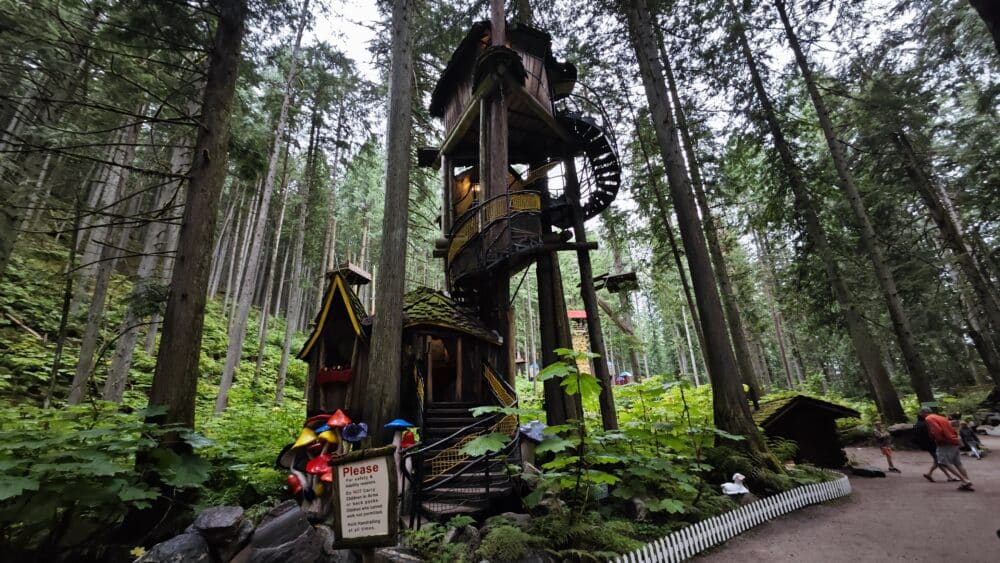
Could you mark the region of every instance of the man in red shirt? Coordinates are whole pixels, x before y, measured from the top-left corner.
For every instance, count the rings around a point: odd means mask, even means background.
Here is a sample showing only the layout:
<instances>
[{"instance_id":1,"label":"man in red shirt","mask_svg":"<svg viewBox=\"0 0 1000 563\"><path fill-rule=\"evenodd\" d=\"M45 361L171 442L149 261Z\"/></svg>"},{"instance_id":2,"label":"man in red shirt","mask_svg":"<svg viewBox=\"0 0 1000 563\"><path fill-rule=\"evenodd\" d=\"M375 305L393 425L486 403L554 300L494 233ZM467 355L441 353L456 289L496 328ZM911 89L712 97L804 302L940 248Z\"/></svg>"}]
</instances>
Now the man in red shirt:
<instances>
[{"instance_id":1,"label":"man in red shirt","mask_svg":"<svg viewBox=\"0 0 1000 563\"><path fill-rule=\"evenodd\" d=\"M944 468L951 469L960 476L962 483L959 487L960 490L973 491L973 486L961 462L959 450L961 442L955 430L948 419L933 412L929 407L922 407L919 412L925 416L925 421L931 438L936 445L936 453L938 464Z\"/></svg>"}]
</instances>

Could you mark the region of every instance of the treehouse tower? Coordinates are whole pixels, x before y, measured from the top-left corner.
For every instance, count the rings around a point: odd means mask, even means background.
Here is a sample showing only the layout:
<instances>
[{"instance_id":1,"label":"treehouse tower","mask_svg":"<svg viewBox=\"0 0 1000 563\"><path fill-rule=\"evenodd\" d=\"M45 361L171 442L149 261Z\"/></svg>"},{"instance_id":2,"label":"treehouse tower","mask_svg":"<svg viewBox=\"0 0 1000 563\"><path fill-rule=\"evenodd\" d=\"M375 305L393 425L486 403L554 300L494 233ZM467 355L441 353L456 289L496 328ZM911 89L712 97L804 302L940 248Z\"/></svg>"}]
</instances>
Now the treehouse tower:
<instances>
[{"instance_id":1,"label":"treehouse tower","mask_svg":"<svg viewBox=\"0 0 1000 563\"><path fill-rule=\"evenodd\" d=\"M620 168L614 145L595 106L572 94L578 76L574 66L553 57L550 34L524 24L508 25L502 12L503 1L493 1L490 21L476 22L458 46L433 91L429 112L442 121L445 133L440 146L419 149L419 165L439 168L442 182L441 236L434 251L444 262L448 295L423 295L422 316L446 319L422 324L409 332L410 359L424 441L412 456L414 470L406 477L416 488L417 504L425 514L440 515L485 510L493 500L510 495L510 486L501 468L516 455L516 416L473 417L468 414L470 407L494 404L514 406L515 342L512 281L533 263L538 262L539 321L545 364L553 362L553 349L572 346L556 252L571 250L578 252L590 343L604 355L588 251L597 247L585 239L583 223L609 206L620 187ZM476 436L499 430L515 438L505 451L473 459L461 454L461 446ZM577 416L575 412L552 406L566 398L547 392L546 405L550 420ZM604 358L593 365L600 379L600 367L608 371Z\"/></svg>"}]
</instances>

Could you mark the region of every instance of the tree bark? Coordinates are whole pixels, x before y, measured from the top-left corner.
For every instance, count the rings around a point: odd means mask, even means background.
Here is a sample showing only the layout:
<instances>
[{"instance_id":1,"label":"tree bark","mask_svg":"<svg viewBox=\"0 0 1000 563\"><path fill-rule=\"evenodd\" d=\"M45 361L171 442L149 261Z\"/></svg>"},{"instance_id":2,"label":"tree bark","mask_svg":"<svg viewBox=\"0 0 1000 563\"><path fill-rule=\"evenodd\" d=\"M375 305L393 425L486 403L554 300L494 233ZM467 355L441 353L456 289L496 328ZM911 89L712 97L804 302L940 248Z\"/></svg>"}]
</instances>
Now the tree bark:
<instances>
[{"instance_id":1,"label":"tree bark","mask_svg":"<svg viewBox=\"0 0 1000 563\"><path fill-rule=\"evenodd\" d=\"M762 392L758 376L753 364L736 297L728 271L715 220L705 192L704 184L701 175L700 160L697 156L694 141L690 132L671 66L660 40L661 55L677 126L681 136L690 174L691 183L704 225L704 231L717 283L721 296L729 331L742 381L749 388L752 400L756 404Z\"/></svg>"},{"instance_id":2,"label":"tree bark","mask_svg":"<svg viewBox=\"0 0 1000 563\"><path fill-rule=\"evenodd\" d=\"M743 446L754 452L767 452L767 447L752 418L738 375L736 363L726 329L725 319L695 203L692 197L691 186L683 161L677 129L670 115L669 98L661 65L659 60L650 12L645 0L635 0L629 4L627 15L635 51L668 178L673 201L690 270L706 345L705 356L712 385L714 422L719 429L746 437ZM772 460L766 463L777 468L777 463Z\"/></svg>"},{"instance_id":3,"label":"tree bark","mask_svg":"<svg viewBox=\"0 0 1000 563\"><path fill-rule=\"evenodd\" d=\"M634 126L637 133L637 142L642 153L648 178L652 185L657 211L659 212L673 260L678 273L688 311L695 320L694 324L697 337L701 350L705 349L704 336L697 320L698 314L686 271L670 217L670 208L656 175L654 175L651 156L641 133L641 126L638 115L630 100L628 93L628 86L622 74L622 87L624 94L624 99L632 116Z\"/></svg>"},{"instance_id":4,"label":"tree bark","mask_svg":"<svg viewBox=\"0 0 1000 563\"><path fill-rule=\"evenodd\" d=\"M298 62L298 57L304 30L309 19L309 8L310 0L304 0L299 18L295 41L290 56L288 75L285 84L281 108L273 137L274 141L254 228L244 276L244 285L240 291L234 322L229 332L229 344L221 378L219 391L214 411L217 415L225 410L228 400L228 393L240 363L247 322L254 294L263 240L266 229L269 207L276 176L288 118L288 114Z\"/></svg>"},{"instance_id":5,"label":"tree bark","mask_svg":"<svg viewBox=\"0 0 1000 563\"><path fill-rule=\"evenodd\" d=\"M240 53L247 9L243 0L217 0L219 19L209 60L203 104L200 113L200 124L188 186L188 192L163 325L163 330L149 402L150 407L161 405L167 407L166 414L150 417L155 421L166 424L174 423L193 428L195 401L209 270L220 194L225 179L230 117L240 62Z\"/></svg>"},{"instance_id":6,"label":"tree bark","mask_svg":"<svg viewBox=\"0 0 1000 563\"><path fill-rule=\"evenodd\" d=\"M379 306L373 325L366 391L370 399L366 401L361 418L368 422L376 443L387 443L390 437L383 425L399 415L399 402L402 354L402 316L406 266L410 170L410 138L412 123L413 60L412 21L413 0L393 0L388 121L386 140L386 167L385 202L378 273L375 282L379 299Z\"/></svg>"},{"instance_id":7,"label":"tree bark","mask_svg":"<svg viewBox=\"0 0 1000 563\"><path fill-rule=\"evenodd\" d=\"M814 249L823 262L832 290L844 317L847 328L863 371L867 375L880 411L888 423L904 422L906 418L897 394L881 361L881 351L861 316L842 276L840 268L829 245L826 233L820 222L811 196L808 191L777 118L777 115L764 86L756 61L750 47L741 18L733 0L727 0L737 29L737 37L751 76L752 85L760 104L789 185L794 195L797 209L802 213L807 234Z\"/></svg>"},{"instance_id":8,"label":"tree bark","mask_svg":"<svg viewBox=\"0 0 1000 563\"><path fill-rule=\"evenodd\" d=\"M908 317L905 311L892 273L887 263L882 249L848 164L843 145L836 135L827 107L821 95L809 64L801 48L798 38L791 25L785 7L785 0L775 0L775 5L812 102L816 110L819 122L831 154L838 179L838 184L849 204L860 227L860 234L870 259L889 311L893 326L914 391L921 402L933 402L934 398L926 368L916 345Z\"/></svg>"}]
</instances>

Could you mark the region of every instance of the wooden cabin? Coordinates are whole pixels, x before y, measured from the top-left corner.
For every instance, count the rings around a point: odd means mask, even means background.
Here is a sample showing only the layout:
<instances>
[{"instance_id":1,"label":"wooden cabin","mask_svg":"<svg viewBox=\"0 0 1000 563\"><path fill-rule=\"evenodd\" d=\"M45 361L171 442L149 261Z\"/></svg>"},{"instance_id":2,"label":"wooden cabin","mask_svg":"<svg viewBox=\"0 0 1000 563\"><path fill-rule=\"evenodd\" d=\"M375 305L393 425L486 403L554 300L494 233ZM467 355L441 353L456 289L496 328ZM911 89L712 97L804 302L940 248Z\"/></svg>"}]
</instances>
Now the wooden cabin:
<instances>
[{"instance_id":1,"label":"wooden cabin","mask_svg":"<svg viewBox=\"0 0 1000 563\"><path fill-rule=\"evenodd\" d=\"M836 428L836 420L840 418L859 417L860 413L847 407L805 395L794 395L761 403L760 409L753 413L753 418L769 437L778 437L794 441L798 444L798 452L794 461L798 463L809 463L822 467L839 468L848 463Z\"/></svg>"},{"instance_id":2,"label":"wooden cabin","mask_svg":"<svg viewBox=\"0 0 1000 563\"><path fill-rule=\"evenodd\" d=\"M315 320L313 329L297 358L308 363L308 373L306 386L307 412L309 416L319 412L332 412L347 405L350 383L361 370L367 370L369 338L368 315L355 289L370 282L371 276L356 266L350 265L327 273L327 287L324 294L321 308Z\"/></svg>"}]
</instances>

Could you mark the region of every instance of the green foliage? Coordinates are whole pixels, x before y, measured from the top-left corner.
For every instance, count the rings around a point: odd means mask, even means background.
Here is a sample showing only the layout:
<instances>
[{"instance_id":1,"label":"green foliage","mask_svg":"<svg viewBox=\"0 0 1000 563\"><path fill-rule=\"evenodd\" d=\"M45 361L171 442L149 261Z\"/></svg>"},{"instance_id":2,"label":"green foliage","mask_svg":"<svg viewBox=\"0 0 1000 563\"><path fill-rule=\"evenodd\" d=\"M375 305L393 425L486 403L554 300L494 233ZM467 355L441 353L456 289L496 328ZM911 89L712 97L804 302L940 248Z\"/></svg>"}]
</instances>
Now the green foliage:
<instances>
[{"instance_id":1,"label":"green foliage","mask_svg":"<svg viewBox=\"0 0 1000 563\"><path fill-rule=\"evenodd\" d=\"M117 411L115 404L96 405L45 410L25 405L0 410L0 489L0 527L6 531L0 536L0 550L67 549L83 544L117 526L130 508L145 508L161 496L161 491L148 485L134 469L136 452L154 446L156 438L172 429L144 423L145 412L129 414ZM201 456L154 450L155 469L167 485L177 488L199 487L205 483L211 466ZM189 432L183 434L191 445L202 445L205 439Z\"/></svg>"},{"instance_id":2,"label":"green foliage","mask_svg":"<svg viewBox=\"0 0 1000 563\"><path fill-rule=\"evenodd\" d=\"M490 528L487 534L482 539L476 554L479 558L497 562L510 563L520 561L532 547L544 545L544 539L527 533L513 525L501 524Z\"/></svg>"},{"instance_id":3,"label":"green foliage","mask_svg":"<svg viewBox=\"0 0 1000 563\"><path fill-rule=\"evenodd\" d=\"M432 563L464 563L471 560L468 546L461 543L445 543L444 538L449 530L462 528L474 522L472 518L462 515L452 517L445 525L434 522L426 524L416 529L404 529L404 544L416 551L423 560Z\"/></svg>"}]
</instances>

